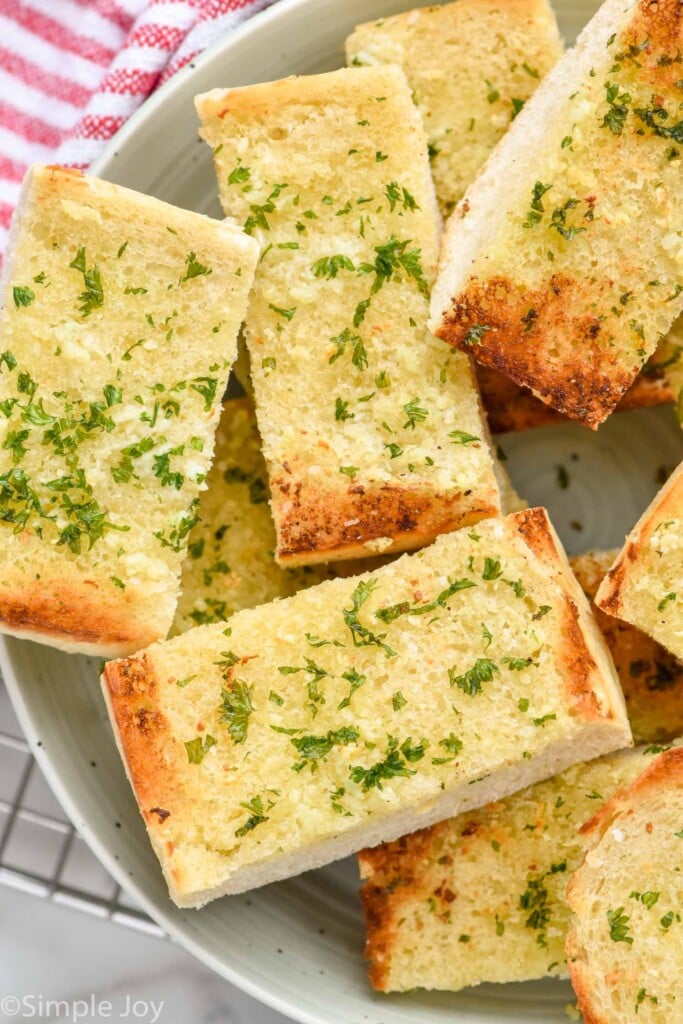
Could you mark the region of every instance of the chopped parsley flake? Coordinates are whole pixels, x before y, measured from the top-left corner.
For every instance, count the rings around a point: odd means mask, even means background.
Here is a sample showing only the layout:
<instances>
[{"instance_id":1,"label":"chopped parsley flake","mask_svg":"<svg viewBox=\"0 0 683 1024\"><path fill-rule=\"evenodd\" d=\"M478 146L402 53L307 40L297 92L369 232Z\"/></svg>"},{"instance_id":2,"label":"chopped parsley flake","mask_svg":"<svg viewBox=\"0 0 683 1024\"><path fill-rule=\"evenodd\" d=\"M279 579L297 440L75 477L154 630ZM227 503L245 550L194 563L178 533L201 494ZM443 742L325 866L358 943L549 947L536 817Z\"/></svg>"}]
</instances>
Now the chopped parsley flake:
<instances>
[{"instance_id":1,"label":"chopped parsley flake","mask_svg":"<svg viewBox=\"0 0 683 1024\"><path fill-rule=\"evenodd\" d=\"M420 399L416 397L404 405L403 409L407 417L406 421L403 425L403 429L415 429L416 423L425 421L428 415L428 410L419 405Z\"/></svg>"},{"instance_id":2,"label":"chopped parsley flake","mask_svg":"<svg viewBox=\"0 0 683 1024\"><path fill-rule=\"evenodd\" d=\"M416 774L415 769L408 768L408 764L413 763L423 758L428 744L425 740L413 747L410 736L399 746L398 739L389 735L385 757L369 768L360 765L350 766L349 775L352 781L361 785L362 790L366 792L373 788L382 789L382 782L395 777L408 777Z\"/></svg>"},{"instance_id":3,"label":"chopped parsley flake","mask_svg":"<svg viewBox=\"0 0 683 1024\"><path fill-rule=\"evenodd\" d=\"M359 613L361 607L367 601L377 584L375 579L359 581L351 596L352 608L343 610L344 622L351 632L354 645L358 647L371 646L378 646L384 651L387 658L396 656L396 652L384 641L387 634L376 634L360 622Z\"/></svg>"},{"instance_id":4,"label":"chopped parsley flake","mask_svg":"<svg viewBox=\"0 0 683 1024\"><path fill-rule=\"evenodd\" d=\"M201 764L205 756L211 748L217 742L215 738L208 734L203 738L200 736L184 743L190 764Z\"/></svg>"},{"instance_id":5,"label":"chopped parsley flake","mask_svg":"<svg viewBox=\"0 0 683 1024\"><path fill-rule=\"evenodd\" d=\"M449 432L448 436L454 444L463 445L468 445L480 441L480 437L473 435L461 430L454 430Z\"/></svg>"},{"instance_id":6,"label":"chopped parsley flake","mask_svg":"<svg viewBox=\"0 0 683 1024\"><path fill-rule=\"evenodd\" d=\"M347 270L352 272L356 269L352 260L348 256L338 255L323 257L314 262L311 267L312 272L316 278L322 278L329 280L336 278L339 270Z\"/></svg>"},{"instance_id":7,"label":"chopped parsley flake","mask_svg":"<svg viewBox=\"0 0 683 1024\"><path fill-rule=\"evenodd\" d=\"M348 411L349 401L344 401L339 397L337 397L335 403L335 420L343 422L344 421L355 418L355 414Z\"/></svg>"},{"instance_id":8,"label":"chopped parsley flake","mask_svg":"<svg viewBox=\"0 0 683 1024\"><path fill-rule=\"evenodd\" d=\"M297 311L297 307L292 307L287 309L277 306L272 303L269 303L269 308L280 316L281 316L288 321L291 321Z\"/></svg>"},{"instance_id":9,"label":"chopped parsley flake","mask_svg":"<svg viewBox=\"0 0 683 1024\"><path fill-rule=\"evenodd\" d=\"M552 184L545 185L540 181L536 181L533 187L530 208L527 214L527 217L523 224L523 227L530 228L538 224L542 219L545 209L541 198L552 188Z\"/></svg>"},{"instance_id":10,"label":"chopped parsley flake","mask_svg":"<svg viewBox=\"0 0 683 1024\"><path fill-rule=\"evenodd\" d=\"M260 824L270 820L265 814L265 810L261 796L257 796L248 801L239 805L250 812L250 816L244 824L235 831L235 836L241 838L245 836Z\"/></svg>"},{"instance_id":11,"label":"chopped parsley flake","mask_svg":"<svg viewBox=\"0 0 683 1024\"><path fill-rule=\"evenodd\" d=\"M251 176L250 168L242 166L238 164L230 173L228 176L228 185L237 184L243 184L249 181Z\"/></svg>"},{"instance_id":12,"label":"chopped parsley flake","mask_svg":"<svg viewBox=\"0 0 683 1024\"><path fill-rule=\"evenodd\" d=\"M611 940L615 942L624 942L629 944L633 944L633 939L629 934L629 922L630 918L624 914L624 907L622 906L614 910L607 910L606 914L609 927L610 935Z\"/></svg>"},{"instance_id":13,"label":"chopped parsley flake","mask_svg":"<svg viewBox=\"0 0 683 1024\"><path fill-rule=\"evenodd\" d=\"M502 576L502 568L499 560L486 557L482 574L482 579L486 581L492 581L496 580Z\"/></svg>"},{"instance_id":14,"label":"chopped parsley flake","mask_svg":"<svg viewBox=\"0 0 683 1024\"><path fill-rule=\"evenodd\" d=\"M338 704L338 711L350 706L351 699L356 690L362 686L366 681L366 676L358 673L355 669L352 669L342 674L342 678L350 683L350 689L348 695Z\"/></svg>"},{"instance_id":15,"label":"chopped parsley flake","mask_svg":"<svg viewBox=\"0 0 683 1024\"><path fill-rule=\"evenodd\" d=\"M463 748L463 742L452 733L449 736L439 742L439 746L443 748L447 755L431 759L433 765L441 765L451 763L457 756Z\"/></svg>"},{"instance_id":16,"label":"chopped parsley flake","mask_svg":"<svg viewBox=\"0 0 683 1024\"><path fill-rule=\"evenodd\" d=\"M253 687L234 679L230 684L230 689L222 688L221 693L222 702L220 706L220 721L228 724L228 731L235 744L240 744L245 742L247 735L249 719L254 710L252 701Z\"/></svg>"},{"instance_id":17,"label":"chopped parsley flake","mask_svg":"<svg viewBox=\"0 0 683 1024\"><path fill-rule=\"evenodd\" d=\"M354 727L342 727L336 730L330 730L323 736L312 735L293 738L290 741L302 759L291 767L298 772L308 766L313 773L316 771L320 760L325 760L327 756L332 750L334 746L345 745L356 742L359 737L358 729Z\"/></svg>"},{"instance_id":18,"label":"chopped parsley flake","mask_svg":"<svg viewBox=\"0 0 683 1024\"><path fill-rule=\"evenodd\" d=\"M466 578L453 581L430 602L420 605L412 605L406 601L384 608L379 609L375 612L375 616L387 624L404 615L418 615L427 614L440 608L444 608L451 596L459 592L477 586L474 582Z\"/></svg>"},{"instance_id":19,"label":"chopped parsley flake","mask_svg":"<svg viewBox=\"0 0 683 1024\"><path fill-rule=\"evenodd\" d=\"M474 665L463 674L458 675L456 669L451 667L448 671L450 686L456 686L470 697L482 692L482 682L491 682L494 676L499 670L493 661L484 658L477 659Z\"/></svg>"},{"instance_id":20,"label":"chopped parsley flake","mask_svg":"<svg viewBox=\"0 0 683 1024\"><path fill-rule=\"evenodd\" d=\"M86 250L84 246L80 246L74 259L68 266L82 273L84 281L84 290L77 299L80 303L79 310L83 318L88 317L93 310L102 306L104 301L104 294L100 271L96 264L88 270L86 262Z\"/></svg>"},{"instance_id":21,"label":"chopped parsley flake","mask_svg":"<svg viewBox=\"0 0 683 1024\"><path fill-rule=\"evenodd\" d=\"M362 370L367 368L368 363L366 350L363 342L360 336L352 334L349 328L345 328L340 334L330 339L332 343L336 346L335 351L329 358L329 363L333 363L344 354L348 344L352 354L352 363L357 369Z\"/></svg>"},{"instance_id":22,"label":"chopped parsley flake","mask_svg":"<svg viewBox=\"0 0 683 1024\"><path fill-rule=\"evenodd\" d=\"M485 334L492 329L490 326L477 323L471 326L467 331L463 339L463 344L470 346L475 345L480 345Z\"/></svg>"},{"instance_id":23,"label":"chopped parsley flake","mask_svg":"<svg viewBox=\"0 0 683 1024\"><path fill-rule=\"evenodd\" d=\"M401 692L402 691L396 691L392 696L392 706L394 711L398 711L402 709L408 702Z\"/></svg>"},{"instance_id":24,"label":"chopped parsley flake","mask_svg":"<svg viewBox=\"0 0 683 1024\"><path fill-rule=\"evenodd\" d=\"M632 97L627 91L620 91L619 85L615 83L605 82L606 97L609 109L601 124L602 127L607 127L613 135L620 136L624 129Z\"/></svg>"},{"instance_id":25,"label":"chopped parsley flake","mask_svg":"<svg viewBox=\"0 0 683 1024\"><path fill-rule=\"evenodd\" d=\"M385 186L385 195L389 203L390 209L392 213L397 204L401 204L404 210L419 210L420 208L411 193L405 187L399 186L398 182L392 181Z\"/></svg>"},{"instance_id":26,"label":"chopped parsley flake","mask_svg":"<svg viewBox=\"0 0 683 1024\"><path fill-rule=\"evenodd\" d=\"M29 306L35 300L35 294L31 288L22 286L13 286L13 299L16 308L25 307Z\"/></svg>"}]
</instances>

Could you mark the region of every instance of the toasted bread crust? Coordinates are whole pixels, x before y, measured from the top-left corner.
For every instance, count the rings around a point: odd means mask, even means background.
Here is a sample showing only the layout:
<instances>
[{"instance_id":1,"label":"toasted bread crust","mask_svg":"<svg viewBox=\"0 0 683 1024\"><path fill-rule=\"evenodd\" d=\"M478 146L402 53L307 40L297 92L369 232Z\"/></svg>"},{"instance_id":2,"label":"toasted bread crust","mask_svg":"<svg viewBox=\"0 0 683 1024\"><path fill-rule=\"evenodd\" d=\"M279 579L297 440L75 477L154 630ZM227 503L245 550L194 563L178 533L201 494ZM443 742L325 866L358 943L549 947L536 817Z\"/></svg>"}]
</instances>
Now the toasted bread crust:
<instances>
[{"instance_id":1,"label":"toasted bread crust","mask_svg":"<svg viewBox=\"0 0 683 1024\"><path fill-rule=\"evenodd\" d=\"M0 590L0 621L5 632L38 640L72 652L97 653L114 656L147 646L157 638L157 633L136 615L134 598L130 593L121 595L112 585L108 587L101 581L65 577L58 579L42 578L25 585L20 590L6 589Z\"/></svg>"},{"instance_id":2,"label":"toasted bread crust","mask_svg":"<svg viewBox=\"0 0 683 1024\"><path fill-rule=\"evenodd\" d=\"M387 484L373 489L359 484L350 484L346 491L326 491L307 484L302 474L295 474L287 462L289 473L273 475L270 480L274 517L278 530L277 562L292 566L367 556L373 541L385 542L377 551L385 554L410 550L423 546L436 536L498 514L498 494L491 493L489 503L470 499L460 491L427 493L420 487L410 488Z\"/></svg>"},{"instance_id":3,"label":"toasted bread crust","mask_svg":"<svg viewBox=\"0 0 683 1024\"><path fill-rule=\"evenodd\" d=\"M439 832L446 832L453 826L449 820L400 838L394 842L361 851L358 856L361 879L368 879L359 891L365 918L366 930L365 956L369 963L368 974L372 987L378 991L387 991L390 952L395 946L402 901L396 898L396 891L399 887L406 902L420 889L420 864L438 843Z\"/></svg>"},{"instance_id":4,"label":"toasted bread crust","mask_svg":"<svg viewBox=\"0 0 683 1024\"><path fill-rule=\"evenodd\" d=\"M574 700L577 711L581 716L596 720L605 717L592 684L596 668L596 658L609 658L603 638L595 626L585 602L585 597L571 570L545 509L533 508L515 514L515 522L519 533L529 548L552 573L556 582L564 592L563 629L565 640L561 652L568 692ZM607 712L607 717L614 716L614 710L611 706ZM593 651L589 647L587 641L589 635L593 645Z\"/></svg>"},{"instance_id":5,"label":"toasted bread crust","mask_svg":"<svg viewBox=\"0 0 683 1024\"><path fill-rule=\"evenodd\" d=\"M648 39L654 50L666 53L680 51L683 32L683 6L679 0L640 0L636 14L624 34L624 41L631 46L640 47ZM665 62L653 61L645 61L639 73L655 87L673 87L680 79L680 64L674 61Z\"/></svg>"},{"instance_id":6,"label":"toasted bread crust","mask_svg":"<svg viewBox=\"0 0 683 1024\"><path fill-rule=\"evenodd\" d=\"M435 333L449 344L475 356L478 362L499 371L518 384L528 386L535 395L561 413L594 429L608 416L635 378L608 350L596 347L604 327L598 316L581 312L586 303L581 282L565 274L555 274L540 288L525 287L511 278L496 276L483 283L472 277L445 313ZM565 348L567 336L580 339L582 345L556 365L552 354ZM484 325L488 328L481 340L474 344L470 341L473 325ZM526 321L531 310L536 316ZM594 287L588 301L594 301Z\"/></svg>"},{"instance_id":7,"label":"toasted bread crust","mask_svg":"<svg viewBox=\"0 0 683 1024\"><path fill-rule=\"evenodd\" d=\"M534 396L528 388L520 386L502 374L488 366L476 364L476 373L484 407L486 411L490 429L493 434L520 431L565 422L564 416ZM647 365L618 402L617 412L675 403L675 392L663 369Z\"/></svg>"},{"instance_id":8,"label":"toasted bread crust","mask_svg":"<svg viewBox=\"0 0 683 1024\"><path fill-rule=\"evenodd\" d=\"M139 656L109 663L105 666L102 679L107 691L108 700L121 747L125 752L125 763L143 817L153 843L163 842L163 824L172 816L175 785L173 765L175 740L171 733L167 720L161 711L158 697L159 683L151 660L144 653Z\"/></svg>"}]
</instances>

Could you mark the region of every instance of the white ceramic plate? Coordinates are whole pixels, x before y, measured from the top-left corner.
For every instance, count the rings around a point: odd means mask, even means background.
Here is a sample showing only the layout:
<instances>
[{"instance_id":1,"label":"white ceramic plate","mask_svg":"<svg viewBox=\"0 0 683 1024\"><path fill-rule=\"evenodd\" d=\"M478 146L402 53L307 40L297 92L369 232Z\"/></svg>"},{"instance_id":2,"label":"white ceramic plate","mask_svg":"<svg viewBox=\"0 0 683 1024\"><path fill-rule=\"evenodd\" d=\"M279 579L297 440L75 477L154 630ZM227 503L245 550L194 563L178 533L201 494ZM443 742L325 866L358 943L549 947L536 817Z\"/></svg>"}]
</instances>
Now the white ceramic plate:
<instances>
[{"instance_id":1,"label":"white ceramic plate","mask_svg":"<svg viewBox=\"0 0 683 1024\"><path fill-rule=\"evenodd\" d=\"M317 1024L501 1024L516 1021L566 1024L565 1005L573 1000L569 985L550 981L506 986L485 986L456 995L418 993L393 998L372 993L366 981L362 952L364 939L355 862L351 860L250 894L215 902L201 911L179 911L172 906L117 755L98 686L96 662L9 638L0 645L0 660L15 707L42 769L80 832L110 871L175 939L215 970L262 1001L300 1021ZM134 116L93 170L101 176L194 210L219 214L209 148L198 140L192 95L214 87L247 84L293 73L310 73L341 66L343 40L355 23L412 6L405 0L281 0L177 76ZM531 503L546 504L570 552L618 544L657 489L659 467L671 468L683 458L683 437L669 408L613 416L597 435L572 424L502 438L516 486ZM564 35L570 41L595 8L593 0L559 0L558 11ZM569 487L558 488L558 466L568 469Z\"/></svg>"}]
</instances>

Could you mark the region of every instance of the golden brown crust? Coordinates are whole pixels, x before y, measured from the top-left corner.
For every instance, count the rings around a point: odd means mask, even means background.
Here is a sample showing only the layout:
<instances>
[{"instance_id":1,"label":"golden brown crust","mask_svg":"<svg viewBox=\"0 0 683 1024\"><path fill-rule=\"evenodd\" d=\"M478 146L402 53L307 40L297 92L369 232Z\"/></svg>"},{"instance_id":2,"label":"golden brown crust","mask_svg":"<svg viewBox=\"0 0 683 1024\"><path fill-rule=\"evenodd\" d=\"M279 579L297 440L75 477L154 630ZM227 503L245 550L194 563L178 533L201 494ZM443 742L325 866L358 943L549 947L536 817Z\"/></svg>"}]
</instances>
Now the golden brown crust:
<instances>
[{"instance_id":1,"label":"golden brown crust","mask_svg":"<svg viewBox=\"0 0 683 1024\"><path fill-rule=\"evenodd\" d=\"M447 821L364 851L358 855L361 877L367 879L360 892L366 927L365 956L369 963L368 973L371 984L378 991L386 991L389 974L388 951L395 947L397 931L403 904L409 903L422 888L420 864L431 857L431 851L438 842L439 832L452 830L452 821Z\"/></svg>"},{"instance_id":2,"label":"golden brown crust","mask_svg":"<svg viewBox=\"0 0 683 1024\"><path fill-rule=\"evenodd\" d=\"M482 399L491 432L495 434L519 431L565 422L567 418L534 396L528 388L519 385L491 367L477 364L476 373ZM647 365L618 402L617 411L624 411L675 402L674 391L663 370Z\"/></svg>"},{"instance_id":3,"label":"golden brown crust","mask_svg":"<svg viewBox=\"0 0 683 1024\"><path fill-rule=\"evenodd\" d=\"M499 514L498 495L491 493L489 502L472 499L469 494L461 492L426 492L421 487L410 488L388 484L374 488L352 483L344 490L329 492L304 483L292 464L285 463L285 472L271 475L270 480L274 518L278 529L277 562L292 566L368 555L368 542L391 538L391 544L381 548L382 555L421 547L439 535Z\"/></svg>"},{"instance_id":4,"label":"golden brown crust","mask_svg":"<svg viewBox=\"0 0 683 1024\"><path fill-rule=\"evenodd\" d=\"M110 706L120 738L120 746L125 758L129 777L134 788L140 809L151 836L163 839L165 823L174 812L174 800L178 795L178 775L173 769L175 741L164 716L159 709L158 680L150 658L145 654L109 663L105 666L102 678L109 695Z\"/></svg>"},{"instance_id":5,"label":"golden brown crust","mask_svg":"<svg viewBox=\"0 0 683 1024\"><path fill-rule=\"evenodd\" d=\"M558 647L558 654L562 663L568 691L572 696L576 711L587 719L605 718L605 713L601 708L594 689L596 666L595 658L586 641L579 610L575 597L581 593L577 583L573 581L564 553L558 550L558 542L551 527L546 510L542 508L532 508L515 514L514 518L520 535L528 547L554 577L564 594L564 605L562 611L562 631L563 641ZM610 707L606 717L614 718L614 710Z\"/></svg>"},{"instance_id":6,"label":"golden brown crust","mask_svg":"<svg viewBox=\"0 0 683 1024\"><path fill-rule=\"evenodd\" d=\"M676 61L663 62L659 59L662 54L667 54L674 58L680 55L683 44L683 4L678 0L640 0L636 14L620 38L623 42L623 49L630 45L640 49L647 40L650 44L642 51L645 56L640 58L639 75L656 87L665 88L673 88L680 79L680 63ZM650 53L654 55L650 60L646 59Z\"/></svg>"},{"instance_id":7,"label":"golden brown crust","mask_svg":"<svg viewBox=\"0 0 683 1024\"><path fill-rule=\"evenodd\" d=\"M71 578L65 577L61 580L43 578L24 585L19 589L0 589L0 621L9 633L32 635L70 642L75 645L99 645L103 650L140 649L158 639L158 632L147 625L136 615L133 598L95 580Z\"/></svg>"},{"instance_id":8,"label":"golden brown crust","mask_svg":"<svg viewBox=\"0 0 683 1024\"><path fill-rule=\"evenodd\" d=\"M477 361L500 371L518 384L529 386L535 395L561 413L594 429L611 413L635 378L637 371L625 368L608 349L599 347L604 325L598 316L581 312L587 306L580 293L585 286L567 274L554 274L538 289L526 287L508 277L496 276L482 284L472 275L444 315L436 334L446 342L474 357ZM591 282L590 305L597 308L598 282ZM470 331L477 327L487 327L472 344ZM603 282L601 288L610 306L610 282ZM567 349L567 337L577 341L565 357L557 357Z\"/></svg>"}]
</instances>

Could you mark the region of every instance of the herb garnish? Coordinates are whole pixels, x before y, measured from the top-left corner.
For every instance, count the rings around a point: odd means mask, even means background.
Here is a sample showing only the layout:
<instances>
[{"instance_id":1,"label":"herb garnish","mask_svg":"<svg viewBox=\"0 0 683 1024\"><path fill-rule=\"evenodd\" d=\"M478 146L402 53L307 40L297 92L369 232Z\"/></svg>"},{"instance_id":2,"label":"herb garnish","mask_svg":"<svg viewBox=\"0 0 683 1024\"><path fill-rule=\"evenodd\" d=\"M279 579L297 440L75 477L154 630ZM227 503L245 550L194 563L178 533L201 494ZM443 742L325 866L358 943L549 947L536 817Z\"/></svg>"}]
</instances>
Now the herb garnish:
<instances>
[{"instance_id":1,"label":"herb garnish","mask_svg":"<svg viewBox=\"0 0 683 1024\"><path fill-rule=\"evenodd\" d=\"M386 634L375 634L360 622L358 612L378 584L375 579L359 581L351 596L352 608L343 610L344 621L351 632L354 645L358 647L377 645L384 651L387 658L394 657L397 653L384 641Z\"/></svg>"},{"instance_id":2,"label":"herb garnish","mask_svg":"<svg viewBox=\"0 0 683 1024\"><path fill-rule=\"evenodd\" d=\"M200 735L189 741L184 742L188 757L189 764L200 764L208 752L217 742L215 738L208 734L203 739Z\"/></svg>"},{"instance_id":3,"label":"herb garnish","mask_svg":"<svg viewBox=\"0 0 683 1024\"><path fill-rule=\"evenodd\" d=\"M254 710L252 702L253 687L234 679L230 684L230 689L222 688L221 693L222 702L220 706L220 721L228 724L228 731L235 744L240 744L245 742L247 735L249 719Z\"/></svg>"},{"instance_id":4,"label":"herb garnish","mask_svg":"<svg viewBox=\"0 0 683 1024\"><path fill-rule=\"evenodd\" d=\"M362 686L366 681L366 676L359 673L353 668L342 674L342 678L350 683L350 689L348 695L338 704L338 711L350 706L351 699L356 690Z\"/></svg>"},{"instance_id":5,"label":"herb garnish","mask_svg":"<svg viewBox=\"0 0 683 1024\"><path fill-rule=\"evenodd\" d=\"M316 772L319 760L325 760L334 746L350 744L357 741L359 737L358 729L354 727L342 727L336 730L329 730L325 736L316 736L312 735L293 738L290 741L302 759L292 766L293 770L299 772L306 767L310 768L312 772Z\"/></svg>"},{"instance_id":6,"label":"herb garnish","mask_svg":"<svg viewBox=\"0 0 683 1024\"><path fill-rule=\"evenodd\" d=\"M477 659L474 665L463 674L458 675L455 667L448 670L450 685L456 686L469 696L474 696L482 691L482 682L492 682L495 673L499 671L494 662L489 659Z\"/></svg>"},{"instance_id":7,"label":"herb garnish","mask_svg":"<svg viewBox=\"0 0 683 1024\"><path fill-rule=\"evenodd\" d=\"M351 766L349 773L351 780L361 785L363 791L366 792L373 788L383 789L382 781L395 777L408 777L416 774L416 770L408 767L408 763L414 763L423 758L428 745L426 740L413 747L411 737L407 738L399 747L399 740L389 734L385 757L370 768L366 768L360 765Z\"/></svg>"},{"instance_id":8,"label":"herb garnish","mask_svg":"<svg viewBox=\"0 0 683 1024\"><path fill-rule=\"evenodd\" d=\"M25 307L29 306L35 300L35 294L31 288L22 286L13 286L13 299L16 308Z\"/></svg>"},{"instance_id":9,"label":"herb garnish","mask_svg":"<svg viewBox=\"0 0 683 1024\"><path fill-rule=\"evenodd\" d=\"M630 929L629 922L630 918L623 913L624 905L614 910L607 910L606 914L609 926L611 940L615 942L624 942L629 944L633 944L633 938L628 934Z\"/></svg>"},{"instance_id":10,"label":"herb garnish","mask_svg":"<svg viewBox=\"0 0 683 1024\"><path fill-rule=\"evenodd\" d=\"M259 795L249 801L240 803L240 806L250 812L250 816L245 823L235 831L235 836L239 838L243 837L260 824L265 822L270 819L265 815L265 811L262 799Z\"/></svg>"},{"instance_id":11,"label":"herb garnish","mask_svg":"<svg viewBox=\"0 0 683 1024\"><path fill-rule=\"evenodd\" d=\"M429 613L439 608L445 607L450 597L458 592L478 585L469 579L463 578L452 582L431 601L421 605L416 604L412 605L406 601L384 608L379 608L374 615L386 624L405 614L414 615L420 615Z\"/></svg>"},{"instance_id":12,"label":"herb garnish","mask_svg":"<svg viewBox=\"0 0 683 1024\"><path fill-rule=\"evenodd\" d=\"M77 300L81 303L79 310L83 318L87 317L93 310L103 305L104 297L101 275L97 265L88 269L86 263L86 250L84 246L80 246L74 259L68 266L79 271L83 274L85 290L81 294Z\"/></svg>"}]
</instances>

